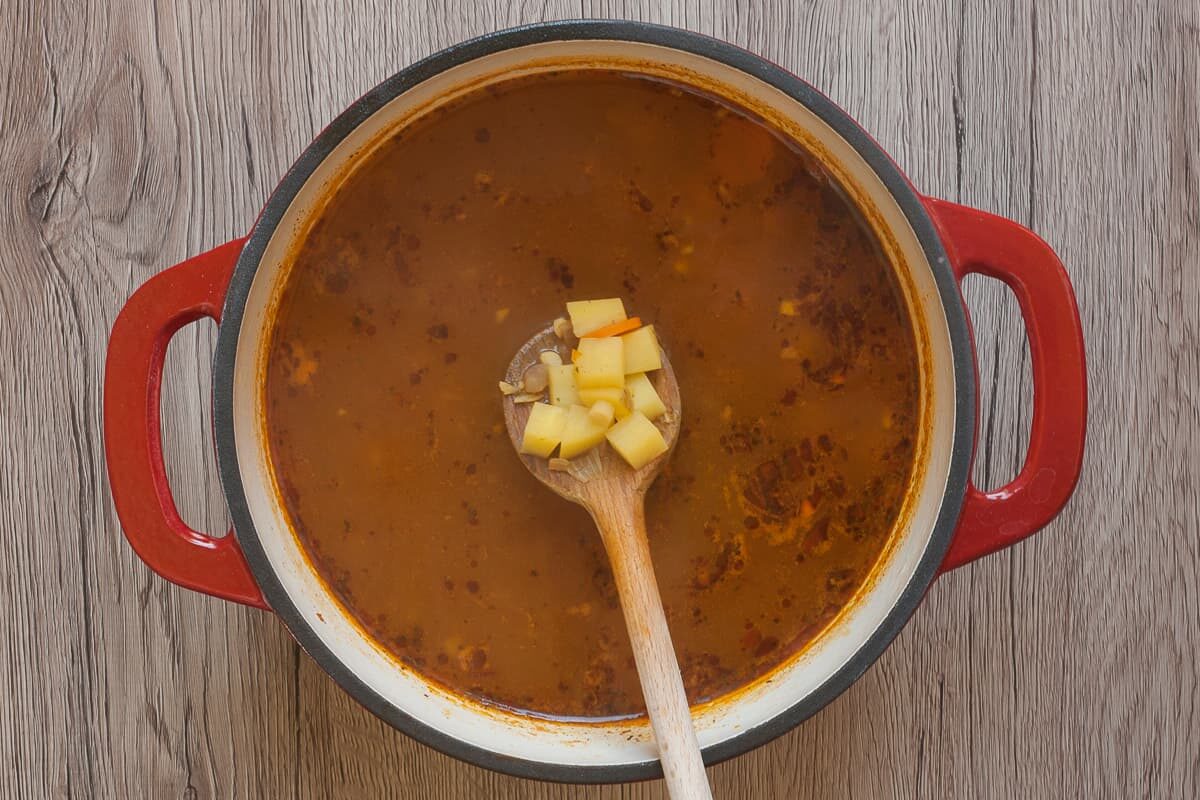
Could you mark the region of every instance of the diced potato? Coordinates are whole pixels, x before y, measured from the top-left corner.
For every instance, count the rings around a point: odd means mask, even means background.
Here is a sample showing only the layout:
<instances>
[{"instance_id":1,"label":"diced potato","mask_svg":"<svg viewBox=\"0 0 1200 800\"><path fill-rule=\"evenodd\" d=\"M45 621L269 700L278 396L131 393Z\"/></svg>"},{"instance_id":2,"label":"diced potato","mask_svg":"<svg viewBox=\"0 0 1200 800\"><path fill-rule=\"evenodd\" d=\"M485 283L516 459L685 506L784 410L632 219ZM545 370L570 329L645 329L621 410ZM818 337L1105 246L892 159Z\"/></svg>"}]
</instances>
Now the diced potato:
<instances>
[{"instance_id":1,"label":"diced potato","mask_svg":"<svg viewBox=\"0 0 1200 800\"><path fill-rule=\"evenodd\" d=\"M602 400L590 406L589 415L592 421L607 428L612 425L615 417L615 409L612 403L606 400Z\"/></svg>"},{"instance_id":2,"label":"diced potato","mask_svg":"<svg viewBox=\"0 0 1200 800\"><path fill-rule=\"evenodd\" d=\"M601 387L599 388L580 389L578 395L580 403L589 407L601 402L606 402L612 405L617 419L622 419L629 415L630 411L627 404L624 390L611 387Z\"/></svg>"},{"instance_id":3,"label":"diced potato","mask_svg":"<svg viewBox=\"0 0 1200 800\"><path fill-rule=\"evenodd\" d=\"M624 387L624 347L620 338L595 338L581 339L579 343L579 358L576 365L578 370L577 380L580 388L614 387L619 389Z\"/></svg>"},{"instance_id":4,"label":"diced potato","mask_svg":"<svg viewBox=\"0 0 1200 800\"><path fill-rule=\"evenodd\" d=\"M561 438L560 458L570 459L586 452L602 442L609 427L595 423L589 415L589 409L581 405L572 405L566 412L566 422L562 431Z\"/></svg>"},{"instance_id":5,"label":"diced potato","mask_svg":"<svg viewBox=\"0 0 1200 800\"><path fill-rule=\"evenodd\" d=\"M626 391L628 395L630 408L645 415L648 419L653 420L665 413L667 409L647 375L643 373L635 373L626 377Z\"/></svg>"},{"instance_id":6,"label":"diced potato","mask_svg":"<svg viewBox=\"0 0 1200 800\"><path fill-rule=\"evenodd\" d=\"M555 319L555 332L565 345L573 345L570 362L553 348L541 352L516 385L500 382L501 391L514 403L528 403L529 415L520 445L521 452L547 459L551 469L570 469L572 459L590 451L608 438L615 450L634 468L641 468L666 452L668 444L652 421L670 412L646 373L663 368L660 346L653 326L641 327L641 319L628 317L620 297L588 301L574 301L566 304L570 319ZM497 313L497 321L503 321L507 308Z\"/></svg>"},{"instance_id":7,"label":"diced potato","mask_svg":"<svg viewBox=\"0 0 1200 800\"><path fill-rule=\"evenodd\" d=\"M635 412L615 425L607 433L607 439L616 451L635 469L640 468L667 451L668 447L660 431L645 415L639 412Z\"/></svg>"},{"instance_id":8,"label":"diced potato","mask_svg":"<svg viewBox=\"0 0 1200 800\"><path fill-rule=\"evenodd\" d=\"M655 334L653 325L648 325L622 336L624 363L624 370L626 374L645 372L657 370L662 367L659 345Z\"/></svg>"},{"instance_id":9,"label":"diced potato","mask_svg":"<svg viewBox=\"0 0 1200 800\"><path fill-rule=\"evenodd\" d=\"M580 403L576 378L576 370L574 365L569 364L565 365L548 365L549 399L552 405L566 408Z\"/></svg>"},{"instance_id":10,"label":"diced potato","mask_svg":"<svg viewBox=\"0 0 1200 800\"><path fill-rule=\"evenodd\" d=\"M568 416L566 409L544 403L535 403L531 405L531 412L524 429L521 452L545 458L549 456L559 444Z\"/></svg>"},{"instance_id":11,"label":"diced potato","mask_svg":"<svg viewBox=\"0 0 1200 800\"><path fill-rule=\"evenodd\" d=\"M591 406L598 402L605 401L615 404L620 403L624 403L624 390L613 387L600 387L596 388L588 388L580 389L578 395L580 404L587 406Z\"/></svg>"},{"instance_id":12,"label":"diced potato","mask_svg":"<svg viewBox=\"0 0 1200 800\"><path fill-rule=\"evenodd\" d=\"M581 337L593 331L615 322L621 321L627 318L623 303L619 297L599 300L567 302L567 309L575 335Z\"/></svg>"}]
</instances>

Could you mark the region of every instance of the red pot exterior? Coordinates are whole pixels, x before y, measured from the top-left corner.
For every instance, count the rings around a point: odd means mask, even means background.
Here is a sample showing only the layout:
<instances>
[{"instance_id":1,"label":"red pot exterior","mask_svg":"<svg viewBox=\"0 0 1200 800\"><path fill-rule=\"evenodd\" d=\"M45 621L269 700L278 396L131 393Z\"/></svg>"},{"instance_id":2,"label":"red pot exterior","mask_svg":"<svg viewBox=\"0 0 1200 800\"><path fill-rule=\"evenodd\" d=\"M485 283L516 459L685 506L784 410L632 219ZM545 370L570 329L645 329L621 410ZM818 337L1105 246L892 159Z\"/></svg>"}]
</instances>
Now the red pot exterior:
<instances>
[{"instance_id":1,"label":"red pot exterior","mask_svg":"<svg viewBox=\"0 0 1200 800\"><path fill-rule=\"evenodd\" d=\"M550 23L502 32L457 45L403 70L356 102L317 137L275 189L248 238L235 240L161 272L136 291L117 318L110 337L104 382L104 438L113 500L129 543L152 569L174 583L221 598L275 611L318 664L358 701L392 725L434 748L482 766L529 778L590 783L645 779L662 774L656 762L584 766L523 760L468 743L426 725L377 694L339 660L301 616L265 554L247 504L237 454L233 376L244 303L266 246L301 186L346 135L390 99L443 70L498 51L551 40L613 39L675 48L724 62L785 92L819 116L860 153L892 194L928 257L948 326L955 380L953 444L946 486L927 550L887 618L831 678L806 697L759 726L704 749L705 763L717 763L783 734L834 699L872 664L907 622L935 576L1022 540L1047 524L1067 503L1081 470L1086 423L1086 368L1080 319L1068 277L1050 247L1029 230L1004 218L918 194L878 145L837 106L801 80L750 53L692 33L642 23L591 21ZM1003 280L1018 297L1032 353L1034 404L1029 451L1020 474L1003 488L985 493L968 482L978 416L973 340L959 286L973 272ZM182 326L206 316L221 322L214 367L214 427L222 485L240 536L213 537L190 528L180 517L167 482L160 435L160 388L167 343Z\"/></svg>"},{"instance_id":2,"label":"red pot exterior","mask_svg":"<svg viewBox=\"0 0 1200 800\"><path fill-rule=\"evenodd\" d=\"M193 530L180 517L166 476L161 439L160 402L162 375L168 342L180 328L205 316L219 323L229 280L245 239L237 239L165 270L142 285L127 302L113 324L108 346L104 383L104 432L106 457L111 493L126 537L140 558L158 574L176 584L207 594L264 609L269 608L247 564L233 531L220 538Z\"/></svg>"},{"instance_id":3,"label":"red pot exterior","mask_svg":"<svg viewBox=\"0 0 1200 800\"><path fill-rule=\"evenodd\" d=\"M1017 296L1026 328L1031 355L1034 399L1029 448L1023 467L1015 479L999 489L985 492L969 484L957 530L941 567L942 573L1019 542L1047 525L1068 502L1081 472L1087 421L1087 384L1083 334L1074 294L1067 273L1051 248L1033 232L1009 219L934 198L923 199L939 231L958 280L975 273L1002 280Z\"/></svg>"}]
</instances>

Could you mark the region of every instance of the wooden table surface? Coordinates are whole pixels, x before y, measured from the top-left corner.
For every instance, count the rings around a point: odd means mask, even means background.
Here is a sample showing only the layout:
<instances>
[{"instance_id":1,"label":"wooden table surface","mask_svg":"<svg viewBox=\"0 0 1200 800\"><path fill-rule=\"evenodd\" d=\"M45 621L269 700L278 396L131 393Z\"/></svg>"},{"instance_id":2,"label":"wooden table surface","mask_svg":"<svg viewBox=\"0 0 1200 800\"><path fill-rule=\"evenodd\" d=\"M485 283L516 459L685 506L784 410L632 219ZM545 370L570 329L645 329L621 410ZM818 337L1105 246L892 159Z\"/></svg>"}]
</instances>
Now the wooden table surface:
<instances>
[{"instance_id":1,"label":"wooden table surface","mask_svg":"<svg viewBox=\"0 0 1200 800\"><path fill-rule=\"evenodd\" d=\"M269 3L253 8L211 3L13 2L0 4L0 573L4 577L0 627L0 795L7 797L142 797L663 798L662 783L584 788L517 780L458 763L396 733L358 706L298 649L276 618L173 587L144 568L124 541L108 494L101 436L101 381L107 330L130 292L155 272L246 231L276 181L313 135L356 96L414 60L470 36L529 21L586 16L651 20L710 33L777 61L822 89L872 132L922 190L1007 215L1039 231L1058 250L1076 286L1088 345L1091 394L1088 458L1074 501L1050 527L1029 541L942 578L897 641L863 679L814 719L768 746L709 770L717 798L949 797L1196 797L1200 792L1200 7L1196 0L1132 3L1043 0L878 3L694 0L659 2L452 0L400 3ZM976 480L998 486L1021 464L1029 423L1028 355L1014 300L996 283L969 284L983 388ZM228 525L209 444L209 366L215 326L204 322L183 332L170 346L164 410L170 472L185 518L204 531Z\"/></svg>"}]
</instances>

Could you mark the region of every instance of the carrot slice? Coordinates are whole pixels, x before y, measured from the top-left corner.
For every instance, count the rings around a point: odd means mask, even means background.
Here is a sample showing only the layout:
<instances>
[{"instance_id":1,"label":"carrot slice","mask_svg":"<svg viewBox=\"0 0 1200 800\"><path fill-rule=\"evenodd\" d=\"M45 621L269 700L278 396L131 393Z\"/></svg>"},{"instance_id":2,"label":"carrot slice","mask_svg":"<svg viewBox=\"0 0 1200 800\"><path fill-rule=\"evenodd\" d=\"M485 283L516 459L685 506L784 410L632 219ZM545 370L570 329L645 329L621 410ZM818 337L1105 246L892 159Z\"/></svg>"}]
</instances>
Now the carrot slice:
<instances>
[{"instance_id":1,"label":"carrot slice","mask_svg":"<svg viewBox=\"0 0 1200 800\"><path fill-rule=\"evenodd\" d=\"M571 360L573 364L577 364L581 356L580 350L573 349L571 353Z\"/></svg>"},{"instance_id":2,"label":"carrot slice","mask_svg":"<svg viewBox=\"0 0 1200 800\"><path fill-rule=\"evenodd\" d=\"M641 327L642 323L639 317L633 317L628 319L616 322L610 324L587 333L581 338L600 338L616 336L635 330Z\"/></svg>"}]
</instances>

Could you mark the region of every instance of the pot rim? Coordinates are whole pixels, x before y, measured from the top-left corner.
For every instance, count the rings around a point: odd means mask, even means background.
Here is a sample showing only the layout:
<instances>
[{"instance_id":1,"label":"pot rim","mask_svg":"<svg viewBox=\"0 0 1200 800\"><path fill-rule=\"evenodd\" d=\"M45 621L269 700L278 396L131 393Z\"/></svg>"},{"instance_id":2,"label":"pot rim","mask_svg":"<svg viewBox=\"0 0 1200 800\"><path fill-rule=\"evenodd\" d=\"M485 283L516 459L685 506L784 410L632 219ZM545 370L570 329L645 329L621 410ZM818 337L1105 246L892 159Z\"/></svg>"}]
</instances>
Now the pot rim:
<instances>
[{"instance_id":1,"label":"pot rim","mask_svg":"<svg viewBox=\"0 0 1200 800\"><path fill-rule=\"evenodd\" d=\"M347 667L310 627L276 576L255 528L240 475L234 428L234 367L247 296L266 248L302 186L347 135L398 95L441 72L484 56L537 43L578 40L609 40L658 45L722 62L788 94L834 130L865 160L887 189L912 228L931 269L945 315L955 373L955 423L945 490L928 544L904 591L876 630L829 679L794 705L784 708L766 722L704 749L704 762L710 766L765 744L800 724L845 691L875 662L908 621L935 577L953 537L966 492L975 439L976 381L971 339L961 295L941 239L915 188L873 138L836 104L808 83L764 58L720 40L676 28L635 21L579 20L541 23L504 30L459 43L408 66L367 92L333 120L305 149L269 196L245 243L228 286L213 363L213 417L218 469L240 546L265 598L303 649L356 701L401 732L443 753L486 768L525 778L574 783L605 783L644 780L663 775L658 760L612 765L568 765L517 758L470 744L427 725L380 696Z\"/></svg>"}]
</instances>

